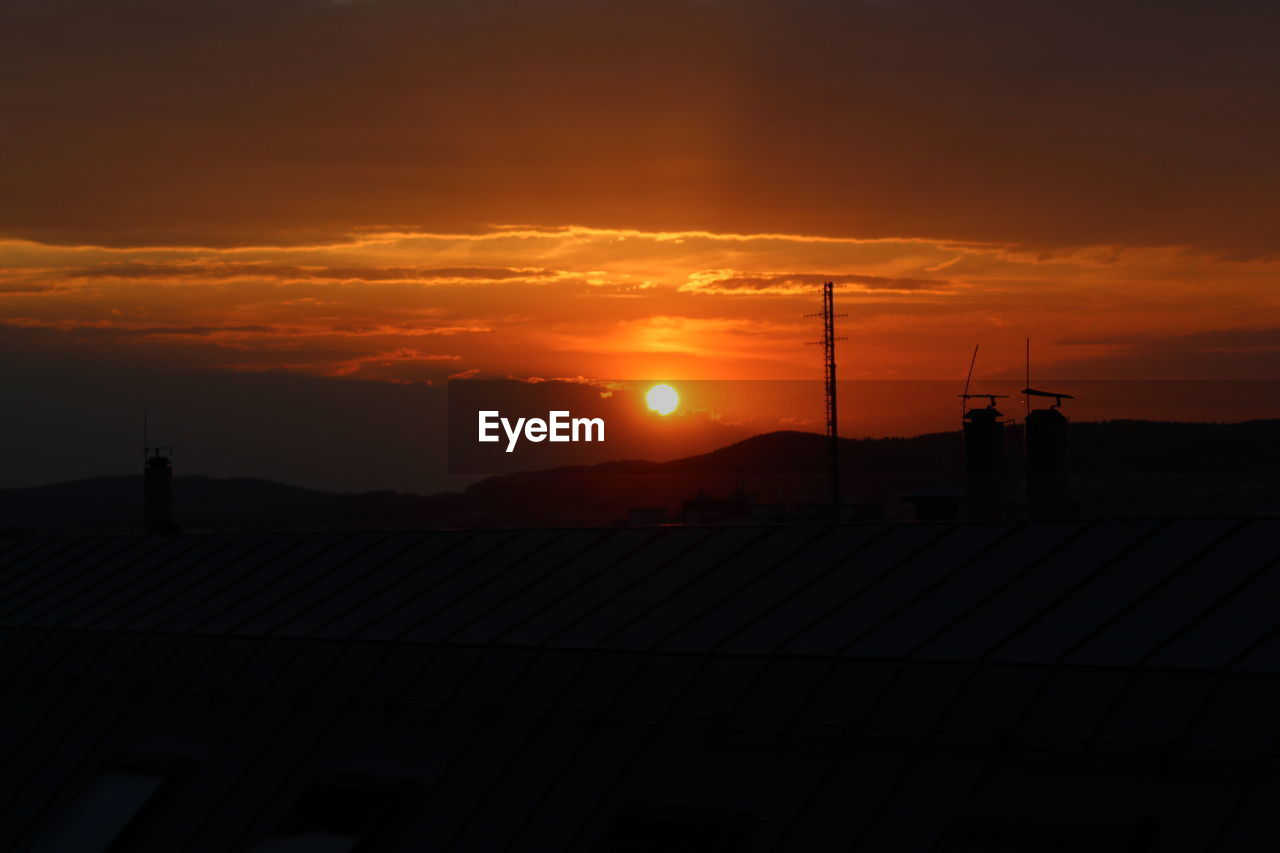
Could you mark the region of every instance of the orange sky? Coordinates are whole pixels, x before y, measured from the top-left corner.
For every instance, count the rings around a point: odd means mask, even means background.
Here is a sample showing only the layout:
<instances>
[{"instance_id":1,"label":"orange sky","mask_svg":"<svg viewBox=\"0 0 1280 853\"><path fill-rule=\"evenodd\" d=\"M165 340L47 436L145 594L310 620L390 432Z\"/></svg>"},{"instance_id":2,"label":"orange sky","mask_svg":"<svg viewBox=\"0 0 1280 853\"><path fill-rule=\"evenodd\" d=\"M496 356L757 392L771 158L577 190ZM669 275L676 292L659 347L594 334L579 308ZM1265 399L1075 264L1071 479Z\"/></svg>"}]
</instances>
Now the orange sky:
<instances>
[{"instance_id":1,"label":"orange sky","mask_svg":"<svg viewBox=\"0 0 1280 853\"><path fill-rule=\"evenodd\" d=\"M1278 307L1277 260L1216 260L1184 249L1092 248L1032 253L998 246L937 241L600 229L496 227L476 234L371 231L325 244L229 248L53 246L23 241L2 242L4 324L15 329L56 333L59 342L134 356L151 352L172 364L235 370L279 369L364 379L437 382L453 375L714 379L803 379L818 375L817 353L803 345L816 337L817 283L831 277L840 283L843 378L952 378L963 374L973 342L986 344L979 375L1019 375L1024 334L1035 337L1037 366L1058 376L1203 379L1189 356L1210 349L1214 367L1230 378L1256 377L1267 361L1246 359L1280 343L1263 325ZM1186 340L1184 361L1156 346L1180 337ZM1208 331L1241 330L1238 339L1200 341Z\"/></svg>"},{"instance_id":2,"label":"orange sky","mask_svg":"<svg viewBox=\"0 0 1280 853\"><path fill-rule=\"evenodd\" d=\"M813 340L818 281L840 281L842 377L853 379L958 379L981 340L980 378L1019 377L1024 336L1034 337L1038 373L1069 378L1280 378L1275 215L1280 183L1276 6L1257 2L952 4L938 0L654 0L511 2L507 0L295 0L163 3L11 0L0 5L0 109L0 346L12 371L121 378L145 369L230 377L279 372L332 380L336 400L356 381L438 384L452 376L811 380L821 375ZM58 383L31 379L33 412Z\"/></svg>"}]
</instances>

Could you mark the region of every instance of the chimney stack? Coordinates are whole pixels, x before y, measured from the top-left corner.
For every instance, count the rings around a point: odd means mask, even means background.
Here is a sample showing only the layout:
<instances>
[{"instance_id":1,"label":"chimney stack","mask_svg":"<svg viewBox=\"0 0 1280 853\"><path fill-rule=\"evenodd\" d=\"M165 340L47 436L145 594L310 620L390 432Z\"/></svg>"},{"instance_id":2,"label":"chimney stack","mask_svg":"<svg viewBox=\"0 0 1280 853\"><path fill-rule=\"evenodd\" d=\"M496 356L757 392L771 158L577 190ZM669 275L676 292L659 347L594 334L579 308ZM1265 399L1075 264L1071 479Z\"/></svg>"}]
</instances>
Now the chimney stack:
<instances>
[{"instance_id":1,"label":"chimney stack","mask_svg":"<svg viewBox=\"0 0 1280 853\"><path fill-rule=\"evenodd\" d=\"M144 525L146 534L171 534L177 532L178 526L173 518L172 505L172 471L170 458L161 452L171 448L148 448L144 473Z\"/></svg>"},{"instance_id":2,"label":"chimney stack","mask_svg":"<svg viewBox=\"0 0 1280 853\"><path fill-rule=\"evenodd\" d=\"M1026 462L1027 514L1031 518L1061 517L1069 514L1068 489L1068 458L1067 435L1068 419L1059 409L1062 399L1071 399L1070 395L1039 391L1028 388L1023 391L1029 396L1053 397L1057 401L1052 407L1030 411L1026 417Z\"/></svg>"},{"instance_id":3,"label":"chimney stack","mask_svg":"<svg viewBox=\"0 0 1280 853\"><path fill-rule=\"evenodd\" d=\"M995 406L995 398L991 395L989 407L969 409L964 416L963 432L965 451L966 485L966 512L969 519L990 520L1003 516L1003 480L1004 422L1000 420L1002 414Z\"/></svg>"}]
</instances>

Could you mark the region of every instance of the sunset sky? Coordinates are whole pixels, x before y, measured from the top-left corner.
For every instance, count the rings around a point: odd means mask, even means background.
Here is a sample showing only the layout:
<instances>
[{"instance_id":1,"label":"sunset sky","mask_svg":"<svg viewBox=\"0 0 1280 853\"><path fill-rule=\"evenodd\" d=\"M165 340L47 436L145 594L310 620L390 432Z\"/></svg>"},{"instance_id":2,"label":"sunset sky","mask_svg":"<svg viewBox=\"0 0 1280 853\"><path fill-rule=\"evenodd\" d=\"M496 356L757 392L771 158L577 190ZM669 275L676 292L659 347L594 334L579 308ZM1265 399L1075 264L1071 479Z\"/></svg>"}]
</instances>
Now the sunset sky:
<instances>
[{"instance_id":1,"label":"sunset sky","mask_svg":"<svg viewBox=\"0 0 1280 853\"><path fill-rule=\"evenodd\" d=\"M0 0L0 343L7 388L5 486L133 470L139 410L152 409L187 453L184 473L269 476L327 488L434 488L439 459L405 463L442 428L435 390L451 376L682 380L817 379L817 284L838 282L844 379L962 379L973 344L981 342L980 379L1020 377L1025 336L1034 338L1037 374L1065 379L1280 379L1280 240L1277 235L1280 152L1280 6L1266 2L953 2L949 0L523 0L118 0Z\"/></svg>"}]
</instances>

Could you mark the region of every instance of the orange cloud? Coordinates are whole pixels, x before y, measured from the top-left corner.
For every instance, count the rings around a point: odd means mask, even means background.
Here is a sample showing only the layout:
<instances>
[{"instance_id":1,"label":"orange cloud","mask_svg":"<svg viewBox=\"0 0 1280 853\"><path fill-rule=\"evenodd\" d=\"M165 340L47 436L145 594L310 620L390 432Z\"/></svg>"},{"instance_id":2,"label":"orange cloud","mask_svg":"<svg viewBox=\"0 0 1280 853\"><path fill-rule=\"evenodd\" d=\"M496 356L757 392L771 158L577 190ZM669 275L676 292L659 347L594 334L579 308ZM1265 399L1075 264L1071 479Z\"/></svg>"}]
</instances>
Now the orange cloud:
<instances>
[{"instance_id":1,"label":"orange cloud","mask_svg":"<svg viewBox=\"0 0 1280 853\"><path fill-rule=\"evenodd\" d=\"M729 270L708 270L691 273L688 281L679 288L682 292L716 294L748 294L797 295L810 294L825 281L833 281L838 288L855 290L900 293L941 292L951 285L950 281L937 279L893 278L871 275L802 273L782 274L778 273L744 274Z\"/></svg>"},{"instance_id":2,"label":"orange cloud","mask_svg":"<svg viewBox=\"0 0 1280 853\"><path fill-rule=\"evenodd\" d=\"M1267 258L1231 259L1174 248L1139 249L1102 246L1054 251L1023 251L1010 246L798 235L564 227L498 227L472 233L397 230L369 231L306 246L154 247L55 246L25 241L0 242L0 321L56 331L69 346L93 346L107 360L120 348L182 346L167 357L203 364L245 366L213 351L255 352L252 366L330 375L337 371L442 380L427 358L412 361L383 354L409 350L452 362L448 374L473 369L485 374L801 378L817 370L811 340L818 282L839 281L845 376L945 376L976 340L984 340L984 370L1015 371L1024 335L1034 336L1042 364L1072 363L1122 351L1081 342L1094 336L1182 336L1208 327L1245 333L1280 302L1271 286L1280 264ZM434 353L422 342L433 337L450 343Z\"/></svg>"}]
</instances>

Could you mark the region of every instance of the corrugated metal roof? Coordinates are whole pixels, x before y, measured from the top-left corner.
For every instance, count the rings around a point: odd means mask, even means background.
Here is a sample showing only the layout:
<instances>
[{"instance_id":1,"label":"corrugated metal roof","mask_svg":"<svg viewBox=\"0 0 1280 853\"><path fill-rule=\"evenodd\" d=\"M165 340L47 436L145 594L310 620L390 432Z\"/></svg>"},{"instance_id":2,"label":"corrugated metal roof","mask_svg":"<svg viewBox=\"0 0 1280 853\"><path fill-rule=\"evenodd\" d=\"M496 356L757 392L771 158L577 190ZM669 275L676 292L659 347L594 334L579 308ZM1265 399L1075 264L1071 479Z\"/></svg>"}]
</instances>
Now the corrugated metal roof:
<instances>
[{"instance_id":1,"label":"corrugated metal roof","mask_svg":"<svg viewBox=\"0 0 1280 853\"><path fill-rule=\"evenodd\" d=\"M951 524L468 532L174 536L19 541L0 556L0 626L14 629L386 641L425 645L490 646L965 661L973 660L1266 671L1280 669L1280 640L1272 641L1271 588L1280 581L1280 519L1258 518Z\"/></svg>"},{"instance_id":2,"label":"corrugated metal roof","mask_svg":"<svg viewBox=\"0 0 1280 853\"><path fill-rule=\"evenodd\" d=\"M1276 786L1263 771L1280 743L1280 519L1256 518L949 524L397 533L240 535L13 540L0 542L0 646L5 694L0 733L7 770L0 778L0 837L19 850L58 814L102 757L117 749L186 755L202 768L150 827L141 849L229 850L263 835L296 795L298 774L324 768L413 777L427 786L401 833L402 849L489 850L588 850L620 802L655 801L750 813L749 849L942 849L959 816L981 822L996 803L1057 796L1082 803L1123 796L1133 815L1153 810L1175 831L1161 849L1200 850L1253 826ZM1144 779L1141 793L1074 793L1075 778Z\"/></svg>"}]
</instances>

